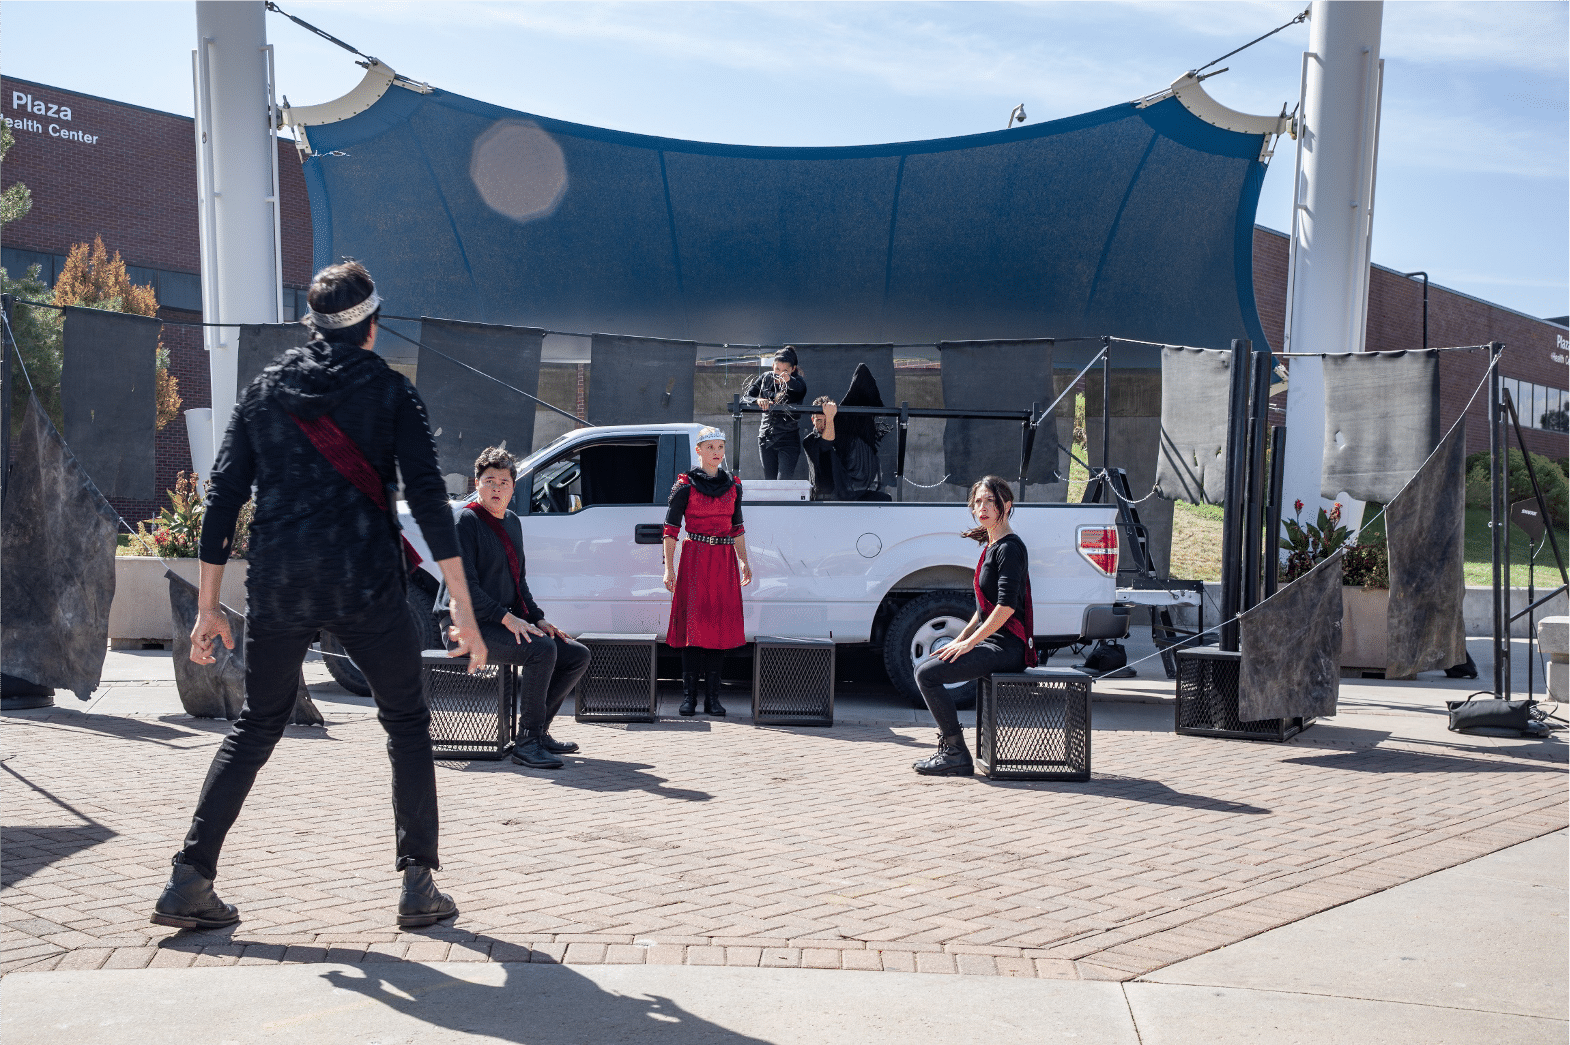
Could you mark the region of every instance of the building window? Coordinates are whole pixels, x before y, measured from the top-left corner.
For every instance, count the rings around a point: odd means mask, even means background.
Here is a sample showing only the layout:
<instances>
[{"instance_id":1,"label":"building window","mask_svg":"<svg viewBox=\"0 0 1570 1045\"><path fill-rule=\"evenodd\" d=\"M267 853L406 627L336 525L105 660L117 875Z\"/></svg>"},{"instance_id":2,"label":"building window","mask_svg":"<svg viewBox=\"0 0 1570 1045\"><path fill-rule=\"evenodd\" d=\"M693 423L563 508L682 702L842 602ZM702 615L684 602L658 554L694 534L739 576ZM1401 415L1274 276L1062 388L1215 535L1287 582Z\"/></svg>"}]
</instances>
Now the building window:
<instances>
[{"instance_id":1,"label":"building window","mask_svg":"<svg viewBox=\"0 0 1570 1045\"><path fill-rule=\"evenodd\" d=\"M1523 425L1540 430L1556 432L1570 432L1570 391L1505 377L1502 381L1503 387L1508 390Z\"/></svg>"}]
</instances>

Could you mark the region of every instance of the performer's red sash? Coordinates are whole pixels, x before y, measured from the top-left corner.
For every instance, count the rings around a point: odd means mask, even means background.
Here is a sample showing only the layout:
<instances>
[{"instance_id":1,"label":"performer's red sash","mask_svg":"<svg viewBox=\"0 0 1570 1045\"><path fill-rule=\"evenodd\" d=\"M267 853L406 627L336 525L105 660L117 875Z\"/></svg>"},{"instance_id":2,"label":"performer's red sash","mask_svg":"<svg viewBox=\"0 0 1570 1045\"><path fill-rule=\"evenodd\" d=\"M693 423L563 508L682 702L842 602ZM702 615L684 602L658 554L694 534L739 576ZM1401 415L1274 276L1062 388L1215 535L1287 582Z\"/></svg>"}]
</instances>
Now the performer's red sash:
<instances>
[{"instance_id":1,"label":"performer's red sash","mask_svg":"<svg viewBox=\"0 0 1570 1045\"><path fill-rule=\"evenodd\" d=\"M515 584L514 605L521 603L522 586L521 578L522 570L515 546L500 520L498 519L478 501L468 502L465 507L473 512L484 521L502 544Z\"/></svg>"},{"instance_id":2,"label":"performer's red sash","mask_svg":"<svg viewBox=\"0 0 1570 1045\"><path fill-rule=\"evenodd\" d=\"M292 413L291 416L313 445L343 477L369 498L385 514L388 510L388 503L380 477L363 452L327 414L310 421ZM400 531L403 552L407 568L411 572L420 565L422 558Z\"/></svg>"},{"instance_id":3,"label":"performer's red sash","mask_svg":"<svg viewBox=\"0 0 1570 1045\"><path fill-rule=\"evenodd\" d=\"M1023 608L1012 614L1004 623L1003 629L1023 642L1025 649L1025 667L1034 667L1039 664L1033 643L1033 605L1028 570L1026 571ZM981 620L985 621L996 606L984 596L980 581L981 572L988 548L983 548L973 578L973 588Z\"/></svg>"}]
</instances>

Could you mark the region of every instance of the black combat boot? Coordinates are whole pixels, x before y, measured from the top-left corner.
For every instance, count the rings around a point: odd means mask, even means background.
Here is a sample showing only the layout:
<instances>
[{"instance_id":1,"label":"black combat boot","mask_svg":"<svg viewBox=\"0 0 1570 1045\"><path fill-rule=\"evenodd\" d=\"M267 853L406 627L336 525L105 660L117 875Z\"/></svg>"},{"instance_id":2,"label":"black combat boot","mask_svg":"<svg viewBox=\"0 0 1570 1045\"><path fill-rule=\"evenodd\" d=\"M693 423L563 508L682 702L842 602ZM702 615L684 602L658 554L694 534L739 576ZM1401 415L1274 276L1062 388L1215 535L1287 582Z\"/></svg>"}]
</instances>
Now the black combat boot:
<instances>
[{"instance_id":1,"label":"black combat boot","mask_svg":"<svg viewBox=\"0 0 1570 1045\"><path fill-rule=\"evenodd\" d=\"M152 923L184 929L207 929L224 927L241 921L236 906L226 904L217 897L213 889L213 881L176 856L173 862L173 871L150 919Z\"/></svg>"},{"instance_id":2,"label":"black combat boot","mask_svg":"<svg viewBox=\"0 0 1570 1045\"><path fill-rule=\"evenodd\" d=\"M683 671L683 693L684 699L678 709L680 715L686 717L692 716L696 713L697 691L697 679L695 671Z\"/></svg>"},{"instance_id":3,"label":"black combat boot","mask_svg":"<svg viewBox=\"0 0 1570 1045\"><path fill-rule=\"evenodd\" d=\"M542 741L543 733L530 733L520 738L515 744L510 757L512 762L529 768L550 769L562 768L565 764L562 760L545 748Z\"/></svg>"},{"instance_id":4,"label":"black combat boot","mask_svg":"<svg viewBox=\"0 0 1570 1045\"><path fill-rule=\"evenodd\" d=\"M971 776L973 772L973 763L962 733L950 736L940 736L938 751L927 758L915 762L913 768L918 774L944 776Z\"/></svg>"},{"instance_id":5,"label":"black combat boot","mask_svg":"<svg viewBox=\"0 0 1570 1045\"><path fill-rule=\"evenodd\" d=\"M706 676L705 700L704 709L705 714L717 717L722 717L726 716L726 710L720 700L721 678L721 672L717 668L709 671Z\"/></svg>"},{"instance_id":6,"label":"black combat boot","mask_svg":"<svg viewBox=\"0 0 1570 1045\"><path fill-rule=\"evenodd\" d=\"M438 891L429 868L417 865L410 865L405 868L403 884L398 906L397 925L404 928L415 928L429 926L458 914L458 907L449 895Z\"/></svg>"},{"instance_id":7,"label":"black combat boot","mask_svg":"<svg viewBox=\"0 0 1570 1045\"><path fill-rule=\"evenodd\" d=\"M580 750L580 746L577 742L569 741L559 741L546 732L541 734L540 739L541 747L549 753L558 755L575 753Z\"/></svg>"}]
</instances>

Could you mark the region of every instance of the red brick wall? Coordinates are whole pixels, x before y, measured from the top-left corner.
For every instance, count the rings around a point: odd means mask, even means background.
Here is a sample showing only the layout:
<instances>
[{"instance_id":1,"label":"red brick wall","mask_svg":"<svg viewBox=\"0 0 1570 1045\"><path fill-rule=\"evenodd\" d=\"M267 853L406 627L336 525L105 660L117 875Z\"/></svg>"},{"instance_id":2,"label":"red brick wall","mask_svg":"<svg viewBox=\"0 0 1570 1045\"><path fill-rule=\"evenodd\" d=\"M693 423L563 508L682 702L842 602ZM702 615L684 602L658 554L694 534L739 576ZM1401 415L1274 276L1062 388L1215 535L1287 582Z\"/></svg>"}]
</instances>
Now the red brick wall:
<instances>
[{"instance_id":1,"label":"red brick wall","mask_svg":"<svg viewBox=\"0 0 1570 1045\"><path fill-rule=\"evenodd\" d=\"M1498 341L1506 345L1501 363L1501 375L1562 389L1567 386L1567 365L1550 357L1567 353L1557 342L1567 334L1564 328L1438 286L1429 286L1429 347L1469 346ZM1389 351L1422 348L1422 283L1376 266L1371 271L1366 341L1368 351ZM1256 226L1254 238L1255 290L1261 322L1273 347L1279 347L1283 338L1287 264L1289 253L1288 236ZM1487 370L1487 352L1453 352L1440 355L1441 421L1446 430L1459 417ZM1488 449L1486 400L1479 396L1467 412L1467 444L1469 453ZM1566 456L1566 435L1522 428L1528 445L1534 452L1553 457Z\"/></svg>"},{"instance_id":2,"label":"red brick wall","mask_svg":"<svg viewBox=\"0 0 1570 1045\"><path fill-rule=\"evenodd\" d=\"M27 216L5 228L5 246L61 255L98 235L130 265L193 273L200 272L194 125L190 118L136 107L61 89L0 78L0 113L12 119L15 144L7 156L1 181L7 186L19 181L30 188L34 205ZM312 232L308 200L297 152L290 140L278 142L284 285L306 287L312 271ZM199 328L166 324L162 334L185 409L210 406L208 363ZM132 525L168 503L164 491L173 488L178 473L191 467L183 416L155 435L156 474L153 500L117 501L115 506ZM48 105L71 108L71 120L37 115L13 106L15 91ZM49 135L50 125L95 136L93 144ZM159 316L166 320L201 321L201 314L163 308ZM40 125L38 132L15 123L25 117Z\"/></svg>"}]
</instances>

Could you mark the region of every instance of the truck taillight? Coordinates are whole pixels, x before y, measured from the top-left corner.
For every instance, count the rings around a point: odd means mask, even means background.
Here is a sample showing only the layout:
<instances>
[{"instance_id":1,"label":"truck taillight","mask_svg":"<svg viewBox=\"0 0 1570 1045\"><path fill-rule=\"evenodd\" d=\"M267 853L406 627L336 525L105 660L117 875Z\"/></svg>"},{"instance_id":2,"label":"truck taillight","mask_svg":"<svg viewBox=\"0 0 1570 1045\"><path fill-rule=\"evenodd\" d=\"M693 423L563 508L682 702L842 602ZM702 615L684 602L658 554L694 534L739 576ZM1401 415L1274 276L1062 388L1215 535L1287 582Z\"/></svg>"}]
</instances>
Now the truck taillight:
<instances>
[{"instance_id":1,"label":"truck taillight","mask_svg":"<svg viewBox=\"0 0 1570 1045\"><path fill-rule=\"evenodd\" d=\"M1080 554L1105 575L1112 576L1116 574L1119 556L1118 534L1116 526L1087 526L1078 529L1078 546Z\"/></svg>"}]
</instances>

